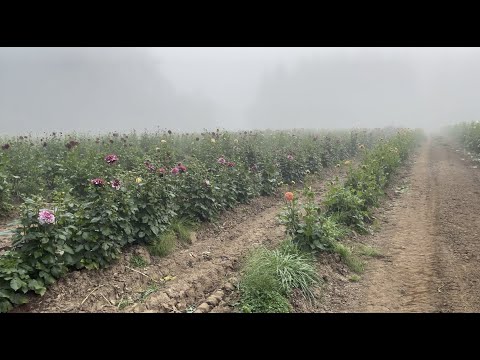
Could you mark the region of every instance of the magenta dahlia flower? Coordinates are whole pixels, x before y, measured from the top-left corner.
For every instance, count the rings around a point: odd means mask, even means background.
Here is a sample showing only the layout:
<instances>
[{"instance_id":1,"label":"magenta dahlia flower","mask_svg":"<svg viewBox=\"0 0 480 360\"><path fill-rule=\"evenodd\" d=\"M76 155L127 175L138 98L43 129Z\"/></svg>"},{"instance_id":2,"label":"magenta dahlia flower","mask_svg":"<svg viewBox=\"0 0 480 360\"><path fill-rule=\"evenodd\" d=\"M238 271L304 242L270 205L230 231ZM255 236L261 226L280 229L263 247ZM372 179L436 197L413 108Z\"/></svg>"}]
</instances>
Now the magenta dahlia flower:
<instances>
[{"instance_id":1,"label":"magenta dahlia flower","mask_svg":"<svg viewBox=\"0 0 480 360\"><path fill-rule=\"evenodd\" d=\"M180 173L183 173L187 171L187 169L182 163L178 163L177 168L178 168Z\"/></svg>"},{"instance_id":2,"label":"magenta dahlia flower","mask_svg":"<svg viewBox=\"0 0 480 360\"><path fill-rule=\"evenodd\" d=\"M45 209L43 209L39 211L38 218L39 223L43 225L44 224L51 224L55 222L55 217L53 213L53 212L50 211Z\"/></svg>"},{"instance_id":3,"label":"magenta dahlia flower","mask_svg":"<svg viewBox=\"0 0 480 360\"><path fill-rule=\"evenodd\" d=\"M100 187L104 186L105 181L104 180L100 178L95 178L97 179L92 179L91 182L92 185Z\"/></svg>"},{"instance_id":4,"label":"magenta dahlia flower","mask_svg":"<svg viewBox=\"0 0 480 360\"><path fill-rule=\"evenodd\" d=\"M109 154L111 155L108 155L104 158L107 163L109 164L113 164L117 161L119 160L118 156L114 154Z\"/></svg>"},{"instance_id":5,"label":"magenta dahlia flower","mask_svg":"<svg viewBox=\"0 0 480 360\"><path fill-rule=\"evenodd\" d=\"M119 190L121 186L120 180L116 179L114 179L111 183L112 188L115 188L113 189Z\"/></svg>"},{"instance_id":6,"label":"magenta dahlia flower","mask_svg":"<svg viewBox=\"0 0 480 360\"><path fill-rule=\"evenodd\" d=\"M171 174L175 175L179 173L180 169L177 167L175 167L171 169Z\"/></svg>"},{"instance_id":7,"label":"magenta dahlia flower","mask_svg":"<svg viewBox=\"0 0 480 360\"><path fill-rule=\"evenodd\" d=\"M149 170L153 172L156 170L155 166L149 162L147 161L144 163L145 165L148 169Z\"/></svg>"}]
</instances>

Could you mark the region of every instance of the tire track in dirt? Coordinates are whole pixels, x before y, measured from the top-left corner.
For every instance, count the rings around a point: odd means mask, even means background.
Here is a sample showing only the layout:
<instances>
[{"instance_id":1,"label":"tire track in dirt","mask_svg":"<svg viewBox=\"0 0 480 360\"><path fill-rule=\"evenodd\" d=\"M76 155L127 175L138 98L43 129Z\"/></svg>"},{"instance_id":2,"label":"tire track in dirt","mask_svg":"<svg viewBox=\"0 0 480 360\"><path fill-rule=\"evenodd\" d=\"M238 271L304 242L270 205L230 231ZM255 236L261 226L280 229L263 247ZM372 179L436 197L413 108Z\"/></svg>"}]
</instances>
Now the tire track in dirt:
<instances>
[{"instance_id":1,"label":"tire track in dirt","mask_svg":"<svg viewBox=\"0 0 480 360\"><path fill-rule=\"evenodd\" d=\"M124 253L118 262L106 269L91 271L75 271L68 274L51 287L43 297L31 296L30 303L12 310L12 312L184 312L196 308L207 300L211 305L199 311L208 312L216 305L229 306L225 301L213 301L211 295L224 295L219 290L223 289L225 293L234 289L234 278L239 269L239 262L251 249L262 244L268 246L277 244L285 238L284 227L278 224L277 217L283 205L283 190L274 197L263 197L255 199L249 204L240 205L222 215L219 222L220 226L211 223L202 225L193 244L185 248L181 248L163 258L151 257L143 247L135 246ZM344 177L347 167L325 169L321 176L323 180L317 178L313 185L317 191L325 192L328 181L334 176ZM149 262L149 266L133 270L128 260L135 254L140 255ZM119 307L120 302L132 297L135 304L129 304L123 308ZM161 281L167 277L172 280ZM142 294L146 297L141 301ZM152 293L148 294L150 288Z\"/></svg>"},{"instance_id":2,"label":"tire track in dirt","mask_svg":"<svg viewBox=\"0 0 480 360\"><path fill-rule=\"evenodd\" d=\"M480 174L478 169L473 169L443 138L436 138L424 144L411 171L409 190L395 201L379 233L370 238L369 242L380 250L384 257L370 260L363 278L360 283L354 285L355 290L350 294L347 303L334 311L374 312L480 312L480 237Z\"/></svg>"}]
</instances>

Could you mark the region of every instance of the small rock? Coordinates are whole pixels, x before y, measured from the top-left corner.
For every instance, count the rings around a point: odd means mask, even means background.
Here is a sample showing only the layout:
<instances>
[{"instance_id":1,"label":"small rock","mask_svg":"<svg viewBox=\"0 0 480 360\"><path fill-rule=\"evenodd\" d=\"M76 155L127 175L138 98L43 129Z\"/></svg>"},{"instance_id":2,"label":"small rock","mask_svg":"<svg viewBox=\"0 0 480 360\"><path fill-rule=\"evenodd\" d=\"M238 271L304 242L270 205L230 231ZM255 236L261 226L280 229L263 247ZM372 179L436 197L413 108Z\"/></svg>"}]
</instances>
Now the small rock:
<instances>
[{"instance_id":1,"label":"small rock","mask_svg":"<svg viewBox=\"0 0 480 360\"><path fill-rule=\"evenodd\" d=\"M191 232L189 236L189 239L190 243L194 244L195 243L197 242L197 236L195 232Z\"/></svg>"},{"instance_id":2,"label":"small rock","mask_svg":"<svg viewBox=\"0 0 480 360\"><path fill-rule=\"evenodd\" d=\"M212 295L213 296L209 296L206 301L208 305L215 306L219 303L219 299L216 297Z\"/></svg>"},{"instance_id":3,"label":"small rock","mask_svg":"<svg viewBox=\"0 0 480 360\"><path fill-rule=\"evenodd\" d=\"M186 303L185 301L181 301L176 304L176 308L180 311L185 311L187 306L186 307Z\"/></svg>"},{"instance_id":4,"label":"small rock","mask_svg":"<svg viewBox=\"0 0 480 360\"><path fill-rule=\"evenodd\" d=\"M220 300L223 299L224 295L224 292L222 290L218 290L211 296L215 297Z\"/></svg>"},{"instance_id":5,"label":"small rock","mask_svg":"<svg viewBox=\"0 0 480 360\"><path fill-rule=\"evenodd\" d=\"M206 313L210 310L210 306L206 303L202 303L196 310L195 313Z\"/></svg>"},{"instance_id":6,"label":"small rock","mask_svg":"<svg viewBox=\"0 0 480 360\"><path fill-rule=\"evenodd\" d=\"M191 289L188 289L185 293L188 298L194 298L195 296L195 290L193 288L189 288Z\"/></svg>"},{"instance_id":7,"label":"small rock","mask_svg":"<svg viewBox=\"0 0 480 360\"><path fill-rule=\"evenodd\" d=\"M177 299L179 296L178 292L171 288L170 287L167 291L167 293L170 298Z\"/></svg>"},{"instance_id":8,"label":"small rock","mask_svg":"<svg viewBox=\"0 0 480 360\"><path fill-rule=\"evenodd\" d=\"M166 293L162 292L158 292L153 294L148 298L148 303L152 305L156 305L170 301L170 299L168 295Z\"/></svg>"},{"instance_id":9,"label":"small rock","mask_svg":"<svg viewBox=\"0 0 480 360\"><path fill-rule=\"evenodd\" d=\"M234 285L229 282L224 285L224 289L228 291L234 291L235 289Z\"/></svg>"},{"instance_id":10,"label":"small rock","mask_svg":"<svg viewBox=\"0 0 480 360\"><path fill-rule=\"evenodd\" d=\"M161 303L159 307L158 305L158 312L161 313L167 313L172 311L172 305L169 301L168 303Z\"/></svg>"},{"instance_id":11,"label":"small rock","mask_svg":"<svg viewBox=\"0 0 480 360\"><path fill-rule=\"evenodd\" d=\"M141 313L147 311L147 309L145 305L143 304L138 304L134 306L133 311L136 313Z\"/></svg>"}]
</instances>

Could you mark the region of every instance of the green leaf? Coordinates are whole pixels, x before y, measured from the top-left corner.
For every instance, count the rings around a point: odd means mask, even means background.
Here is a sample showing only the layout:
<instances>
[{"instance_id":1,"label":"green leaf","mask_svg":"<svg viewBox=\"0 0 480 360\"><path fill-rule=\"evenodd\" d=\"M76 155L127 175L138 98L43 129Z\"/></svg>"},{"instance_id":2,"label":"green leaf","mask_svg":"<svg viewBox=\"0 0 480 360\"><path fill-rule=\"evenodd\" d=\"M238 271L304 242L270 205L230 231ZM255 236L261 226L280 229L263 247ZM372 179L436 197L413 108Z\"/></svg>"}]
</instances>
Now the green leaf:
<instances>
[{"instance_id":1,"label":"green leaf","mask_svg":"<svg viewBox=\"0 0 480 360\"><path fill-rule=\"evenodd\" d=\"M17 305L25 304L28 303L28 299L25 295L21 294L13 294L11 297L10 301L14 304Z\"/></svg>"},{"instance_id":2,"label":"green leaf","mask_svg":"<svg viewBox=\"0 0 480 360\"><path fill-rule=\"evenodd\" d=\"M14 290L16 291L20 289L27 284L23 281L17 278L15 278L10 281L10 287Z\"/></svg>"},{"instance_id":3,"label":"green leaf","mask_svg":"<svg viewBox=\"0 0 480 360\"><path fill-rule=\"evenodd\" d=\"M43 296L46 291L46 289L42 282L41 282L37 280L33 279L29 281L28 286L30 289L35 291L35 293L40 295Z\"/></svg>"},{"instance_id":4,"label":"green leaf","mask_svg":"<svg viewBox=\"0 0 480 360\"><path fill-rule=\"evenodd\" d=\"M72 248L68 245L65 244L63 247L64 251L69 254L74 255L75 253Z\"/></svg>"},{"instance_id":5,"label":"green leaf","mask_svg":"<svg viewBox=\"0 0 480 360\"><path fill-rule=\"evenodd\" d=\"M13 309L13 305L10 302L10 301L4 299L0 299L0 313L5 313Z\"/></svg>"}]
</instances>

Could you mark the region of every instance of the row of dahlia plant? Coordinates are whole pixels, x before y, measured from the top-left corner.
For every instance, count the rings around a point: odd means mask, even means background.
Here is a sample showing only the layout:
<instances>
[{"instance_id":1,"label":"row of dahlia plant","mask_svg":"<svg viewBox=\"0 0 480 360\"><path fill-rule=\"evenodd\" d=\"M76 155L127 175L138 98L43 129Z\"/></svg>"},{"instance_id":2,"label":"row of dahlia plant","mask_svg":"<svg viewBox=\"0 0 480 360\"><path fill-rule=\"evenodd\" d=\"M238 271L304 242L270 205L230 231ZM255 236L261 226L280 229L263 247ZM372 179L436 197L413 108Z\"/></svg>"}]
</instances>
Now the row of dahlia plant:
<instances>
[{"instance_id":1,"label":"row of dahlia plant","mask_svg":"<svg viewBox=\"0 0 480 360\"><path fill-rule=\"evenodd\" d=\"M304 139L305 149L285 151L283 142L293 141L280 133L279 149L265 153L267 147L261 147L263 136L253 141L246 137L246 148L230 150L221 145L226 135L212 137L214 142L199 144L209 156L183 158L182 162L174 161L175 148L167 146L174 138L163 139L153 155L146 157L135 166L124 165L132 159L113 152L100 156L101 166L96 158L87 179L78 187L71 187L68 191L52 190L47 200L38 194L26 199L20 208L22 226L17 229L13 239L13 248L0 256L0 311L8 311L13 306L27 301L26 293L30 291L42 295L48 286L71 269L95 269L106 266L118 257L123 247L134 242L150 243L166 230L174 218L179 216L201 221L214 219L222 210L231 208L256 196L272 194L283 181L302 180L305 174L318 172L323 166L321 160L324 153L315 153L314 138ZM350 147L353 136L346 136L344 148L349 150L340 155L331 153L331 159L339 159L346 155L354 156L360 144L355 143L355 152ZM80 142L69 142L68 152L80 148ZM372 140L371 136L364 132L364 140ZM233 144L240 144L239 139L234 139ZM76 156L80 162L84 158ZM328 159L326 167L332 163Z\"/></svg>"},{"instance_id":2,"label":"row of dahlia plant","mask_svg":"<svg viewBox=\"0 0 480 360\"><path fill-rule=\"evenodd\" d=\"M347 235L350 229L366 231L365 223L370 221L370 212L376 205L394 171L405 161L423 137L421 131L401 130L389 140L381 142L371 150L367 150L363 145L359 145L359 149L366 152L362 158L362 163L356 168L351 167L346 180L343 184L333 181L324 201L319 204L315 199L315 193L309 185L303 188L304 198L301 204L295 194L289 190L284 195L286 205L279 218L285 226L289 239L277 249L269 250L261 248L249 255L240 280L240 309L245 312L290 312L290 298L293 293L302 295L309 300L313 300L314 296L311 288L319 283L309 252L329 251L338 252L350 268L358 273L363 267L353 259L349 248L337 242ZM287 282L284 278L284 273L288 274ZM344 165L350 165L350 161L345 161Z\"/></svg>"},{"instance_id":3,"label":"row of dahlia plant","mask_svg":"<svg viewBox=\"0 0 480 360\"><path fill-rule=\"evenodd\" d=\"M424 137L422 130L414 130L400 129L396 135L385 141L380 141L372 150L362 149L365 153L359 166L355 168L351 167L344 182L333 181L322 203L317 203L313 191L308 186L304 190L306 201L300 207L292 192L285 193L286 206L280 217L282 223L286 225L287 234L300 246L309 250L332 250L336 240L345 235L347 227L363 233L369 232L368 225L372 219L371 210L379 205L379 201L394 172L401 166Z\"/></svg>"},{"instance_id":4,"label":"row of dahlia plant","mask_svg":"<svg viewBox=\"0 0 480 360\"><path fill-rule=\"evenodd\" d=\"M228 162L237 166L241 164L248 168L255 168L262 173L265 178L286 182L301 180L306 171L314 172L354 155L358 143L369 146L379 137L383 136L385 130L371 130L319 131L295 130L296 131L206 132L199 134L179 134L166 132L121 134L112 133L98 137L73 133L69 134L54 133L36 137L31 136L1 137L0 159L10 194L16 202L33 195L41 195L49 200L54 191L69 192L80 199L87 191L88 180L95 174L100 177L108 177L113 174L105 169L102 155L114 154L123 160L120 163L113 158L108 161L126 171L134 171L145 162L164 165L165 171L171 171L179 160L187 164L194 159L204 164L208 164L222 155ZM264 184L264 192L272 192L268 188L268 184Z\"/></svg>"},{"instance_id":5,"label":"row of dahlia plant","mask_svg":"<svg viewBox=\"0 0 480 360\"><path fill-rule=\"evenodd\" d=\"M450 126L446 129L448 133L456 139L469 153L473 153L477 158L480 153L480 122L478 121L467 123L465 122Z\"/></svg>"}]
</instances>

